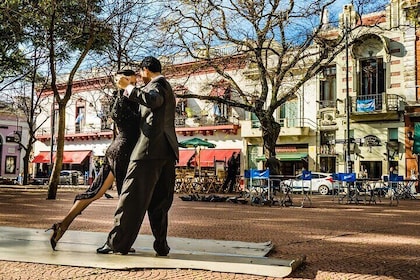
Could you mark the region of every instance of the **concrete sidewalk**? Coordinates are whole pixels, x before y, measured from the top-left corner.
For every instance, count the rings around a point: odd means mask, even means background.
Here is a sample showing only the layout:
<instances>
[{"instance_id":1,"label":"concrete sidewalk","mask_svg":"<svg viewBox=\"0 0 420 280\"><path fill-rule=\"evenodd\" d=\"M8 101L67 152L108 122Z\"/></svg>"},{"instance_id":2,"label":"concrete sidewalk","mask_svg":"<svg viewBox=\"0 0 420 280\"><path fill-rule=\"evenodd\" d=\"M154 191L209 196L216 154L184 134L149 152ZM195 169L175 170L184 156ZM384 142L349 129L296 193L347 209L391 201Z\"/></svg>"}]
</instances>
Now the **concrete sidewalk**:
<instances>
[{"instance_id":1,"label":"concrete sidewalk","mask_svg":"<svg viewBox=\"0 0 420 280\"><path fill-rule=\"evenodd\" d=\"M313 196L313 207L307 208L254 206L221 202L186 202L176 197L170 213L170 222L169 235L173 237L200 239L234 240L245 242L264 242L270 239L275 247L269 258L290 259L304 255L307 257L305 264L284 279L420 279L420 263L419 214L420 200L402 200L398 207L389 205L387 200L374 205L339 204L330 197ZM19 262L0 261L0 279L151 279L274 279L269 277L237 273L230 273L185 269L144 269L123 271ZM0 190L0 226L9 226L26 228L45 229L61 219L71 207L74 195L81 190L59 189L56 200L46 200L46 189L31 188L27 189L3 187ZM108 232L112 225L113 212L117 203L116 199L100 199L94 203L72 223L71 230L102 232ZM147 218L141 230L141 234L151 234ZM294 199L298 205L300 197L295 195Z\"/></svg>"}]
</instances>

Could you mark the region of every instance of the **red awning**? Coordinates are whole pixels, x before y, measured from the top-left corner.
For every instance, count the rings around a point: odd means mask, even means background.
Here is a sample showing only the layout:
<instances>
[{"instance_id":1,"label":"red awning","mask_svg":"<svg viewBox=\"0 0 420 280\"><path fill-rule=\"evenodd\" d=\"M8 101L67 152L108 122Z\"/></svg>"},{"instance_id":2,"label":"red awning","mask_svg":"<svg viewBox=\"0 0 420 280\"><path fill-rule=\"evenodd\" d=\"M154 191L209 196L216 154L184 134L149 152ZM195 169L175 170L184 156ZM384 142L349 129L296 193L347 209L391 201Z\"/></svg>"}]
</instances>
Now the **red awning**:
<instances>
[{"instance_id":1,"label":"red awning","mask_svg":"<svg viewBox=\"0 0 420 280\"><path fill-rule=\"evenodd\" d=\"M199 156L200 160L200 166L203 167L212 167L214 166L214 162L215 160L222 161L226 161L231 157L233 152L240 153L241 149L201 149L200 152Z\"/></svg>"},{"instance_id":2,"label":"red awning","mask_svg":"<svg viewBox=\"0 0 420 280\"><path fill-rule=\"evenodd\" d=\"M187 149L185 150L179 150L179 161L177 165L178 166L187 166L187 163L190 158L194 155L195 151L194 149Z\"/></svg>"},{"instance_id":3,"label":"red awning","mask_svg":"<svg viewBox=\"0 0 420 280\"><path fill-rule=\"evenodd\" d=\"M80 164L85 160L87 156L90 156L91 152L92 151L64 151L63 154L63 163L76 164ZM33 158L32 163L50 163L50 152L44 151L43 151ZM55 160L55 154L52 159Z\"/></svg>"}]
</instances>

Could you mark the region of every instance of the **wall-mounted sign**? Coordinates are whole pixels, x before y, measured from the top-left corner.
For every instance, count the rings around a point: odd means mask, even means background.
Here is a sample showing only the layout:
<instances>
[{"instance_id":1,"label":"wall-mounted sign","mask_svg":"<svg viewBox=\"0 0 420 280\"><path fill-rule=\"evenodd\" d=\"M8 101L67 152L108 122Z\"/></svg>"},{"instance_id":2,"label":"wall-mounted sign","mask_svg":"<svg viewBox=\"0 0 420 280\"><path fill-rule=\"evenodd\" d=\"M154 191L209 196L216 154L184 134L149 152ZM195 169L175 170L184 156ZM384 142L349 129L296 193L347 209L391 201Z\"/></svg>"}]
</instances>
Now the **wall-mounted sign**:
<instances>
[{"instance_id":1,"label":"wall-mounted sign","mask_svg":"<svg viewBox=\"0 0 420 280\"><path fill-rule=\"evenodd\" d=\"M6 137L6 142L12 142L19 143L21 139L20 133L16 131L14 133L10 134L7 136Z\"/></svg>"},{"instance_id":2,"label":"wall-mounted sign","mask_svg":"<svg viewBox=\"0 0 420 280\"><path fill-rule=\"evenodd\" d=\"M381 141L377 136L373 135L368 135L364 137L364 145L367 146L381 146Z\"/></svg>"}]
</instances>

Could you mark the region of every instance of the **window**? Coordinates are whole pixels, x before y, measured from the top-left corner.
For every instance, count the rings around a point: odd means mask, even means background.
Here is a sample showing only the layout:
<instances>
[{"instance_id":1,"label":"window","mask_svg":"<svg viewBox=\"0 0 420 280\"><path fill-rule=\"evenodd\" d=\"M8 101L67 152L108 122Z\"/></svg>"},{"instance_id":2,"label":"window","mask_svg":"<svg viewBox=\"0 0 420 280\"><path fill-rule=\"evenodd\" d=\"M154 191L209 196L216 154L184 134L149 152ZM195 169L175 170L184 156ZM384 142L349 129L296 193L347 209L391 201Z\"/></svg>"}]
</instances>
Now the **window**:
<instances>
[{"instance_id":1,"label":"window","mask_svg":"<svg viewBox=\"0 0 420 280\"><path fill-rule=\"evenodd\" d=\"M332 173L336 172L336 157L334 156L325 156L327 157L320 156L320 171L323 172L328 173Z\"/></svg>"},{"instance_id":2,"label":"window","mask_svg":"<svg viewBox=\"0 0 420 280\"><path fill-rule=\"evenodd\" d=\"M76 109L76 113L75 124L76 132L81 132L81 126L82 128L84 123L85 117L85 107L83 106L77 106Z\"/></svg>"},{"instance_id":3,"label":"window","mask_svg":"<svg viewBox=\"0 0 420 280\"><path fill-rule=\"evenodd\" d=\"M385 91L385 73L384 66L382 58L371 58L373 59L361 60L361 88L360 95L374 95L382 93Z\"/></svg>"},{"instance_id":4,"label":"window","mask_svg":"<svg viewBox=\"0 0 420 280\"><path fill-rule=\"evenodd\" d=\"M101 109L98 113L97 111L97 117L100 118L101 122L101 130L110 130L112 125L112 121L110 112L111 108L110 100L107 98L101 98L100 102L101 104Z\"/></svg>"},{"instance_id":5,"label":"window","mask_svg":"<svg viewBox=\"0 0 420 280\"><path fill-rule=\"evenodd\" d=\"M320 99L319 97L320 104L320 108L335 107L336 97L336 66L334 65L332 66L327 66L324 68L322 72L323 76L320 83Z\"/></svg>"},{"instance_id":6,"label":"window","mask_svg":"<svg viewBox=\"0 0 420 280\"><path fill-rule=\"evenodd\" d=\"M384 91L385 93L385 73L383 59L381 58L370 58L360 61L361 69L359 79L359 89L357 99L357 112L367 112L378 111L382 110L383 96Z\"/></svg>"},{"instance_id":7,"label":"window","mask_svg":"<svg viewBox=\"0 0 420 280\"><path fill-rule=\"evenodd\" d=\"M381 179L382 173L382 161L360 161L360 165L364 167L367 172L367 174L368 178L375 179Z\"/></svg>"},{"instance_id":8,"label":"window","mask_svg":"<svg viewBox=\"0 0 420 280\"><path fill-rule=\"evenodd\" d=\"M336 135L334 131L321 131L320 138L320 154L327 155L334 155L336 154L335 147L335 141Z\"/></svg>"},{"instance_id":9,"label":"window","mask_svg":"<svg viewBox=\"0 0 420 280\"><path fill-rule=\"evenodd\" d=\"M251 113L251 118L250 116L251 122L251 127L254 128L259 128L261 125L259 120L256 114L252 112Z\"/></svg>"},{"instance_id":10,"label":"window","mask_svg":"<svg viewBox=\"0 0 420 280\"><path fill-rule=\"evenodd\" d=\"M214 120L215 124L220 124L227 123L232 112L232 108L229 106L225 104L219 102L215 102L213 105L213 112ZM231 98L231 88L229 83L223 80L222 80L213 85L212 88L211 92L208 94L211 96L222 98L226 100L230 100Z\"/></svg>"},{"instance_id":11,"label":"window","mask_svg":"<svg viewBox=\"0 0 420 280\"><path fill-rule=\"evenodd\" d=\"M189 112L188 111L188 104L187 99L181 98L182 95L187 93L188 92L188 88L186 88L183 84L173 85L173 91L176 97L175 120L176 127L177 126L184 126L185 124L185 119L191 116L188 116Z\"/></svg>"},{"instance_id":12,"label":"window","mask_svg":"<svg viewBox=\"0 0 420 280\"><path fill-rule=\"evenodd\" d=\"M186 115L186 111L185 110L187 106L187 104L186 100L182 99L178 99L180 100L177 100L176 107L176 116L184 116Z\"/></svg>"},{"instance_id":13,"label":"window","mask_svg":"<svg viewBox=\"0 0 420 280\"><path fill-rule=\"evenodd\" d=\"M398 128L388 128L388 134L389 140L393 140L398 141Z\"/></svg>"},{"instance_id":14,"label":"window","mask_svg":"<svg viewBox=\"0 0 420 280\"><path fill-rule=\"evenodd\" d=\"M216 124L220 124L227 123L232 110L231 107L225 104L221 103L214 103L213 106L213 113L215 121ZM229 96L226 96L226 99L229 99Z\"/></svg>"},{"instance_id":15,"label":"window","mask_svg":"<svg viewBox=\"0 0 420 280\"><path fill-rule=\"evenodd\" d=\"M187 111L187 100L185 99L177 99L177 101L175 111L176 112L175 121L176 126L184 126L185 124L185 120L187 117L188 116Z\"/></svg>"},{"instance_id":16,"label":"window","mask_svg":"<svg viewBox=\"0 0 420 280\"><path fill-rule=\"evenodd\" d=\"M16 172L16 161L17 157L15 156L6 156L5 161L5 173L8 174L15 174Z\"/></svg>"},{"instance_id":17,"label":"window","mask_svg":"<svg viewBox=\"0 0 420 280\"><path fill-rule=\"evenodd\" d=\"M389 161L398 161L399 155L399 149L398 132L398 128L388 128L388 140L386 143L388 158ZM395 164L398 165L398 162Z\"/></svg>"},{"instance_id":18,"label":"window","mask_svg":"<svg viewBox=\"0 0 420 280\"><path fill-rule=\"evenodd\" d=\"M298 103L296 100L292 100L285 103L280 106L278 112L278 116L279 122L282 127L294 127L298 126L298 123L299 119L297 113L298 115L299 106L298 108Z\"/></svg>"}]
</instances>

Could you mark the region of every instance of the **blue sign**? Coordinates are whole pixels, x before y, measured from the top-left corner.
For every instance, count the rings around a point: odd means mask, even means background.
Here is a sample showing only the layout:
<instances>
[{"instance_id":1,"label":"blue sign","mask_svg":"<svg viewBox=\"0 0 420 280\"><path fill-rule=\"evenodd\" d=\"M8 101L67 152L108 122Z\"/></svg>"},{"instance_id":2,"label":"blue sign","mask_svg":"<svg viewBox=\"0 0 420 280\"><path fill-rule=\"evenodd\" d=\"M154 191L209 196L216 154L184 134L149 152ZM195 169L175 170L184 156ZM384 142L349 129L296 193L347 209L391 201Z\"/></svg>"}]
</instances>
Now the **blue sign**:
<instances>
[{"instance_id":1,"label":"blue sign","mask_svg":"<svg viewBox=\"0 0 420 280\"><path fill-rule=\"evenodd\" d=\"M245 178L265 179L268 179L269 177L269 169L265 170L259 170L252 169L248 170L245 170L244 175Z\"/></svg>"},{"instance_id":2,"label":"blue sign","mask_svg":"<svg viewBox=\"0 0 420 280\"><path fill-rule=\"evenodd\" d=\"M333 175L333 177L334 181L335 180L347 182L355 182L356 180L356 173L340 173Z\"/></svg>"},{"instance_id":3,"label":"blue sign","mask_svg":"<svg viewBox=\"0 0 420 280\"><path fill-rule=\"evenodd\" d=\"M310 180L312 179L312 175L311 171L304 170L302 173L302 180Z\"/></svg>"},{"instance_id":4,"label":"blue sign","mask_svg":"<svg viewBox=\"0 0 420 280\"><path fill-rule=\"evenodd\" d=\"M403 181L404 177L403 179L403 176L398 176L400 175L396 174L391 173L389 177L389 181L394 182Z\"/></svg>"}]
</instances>

